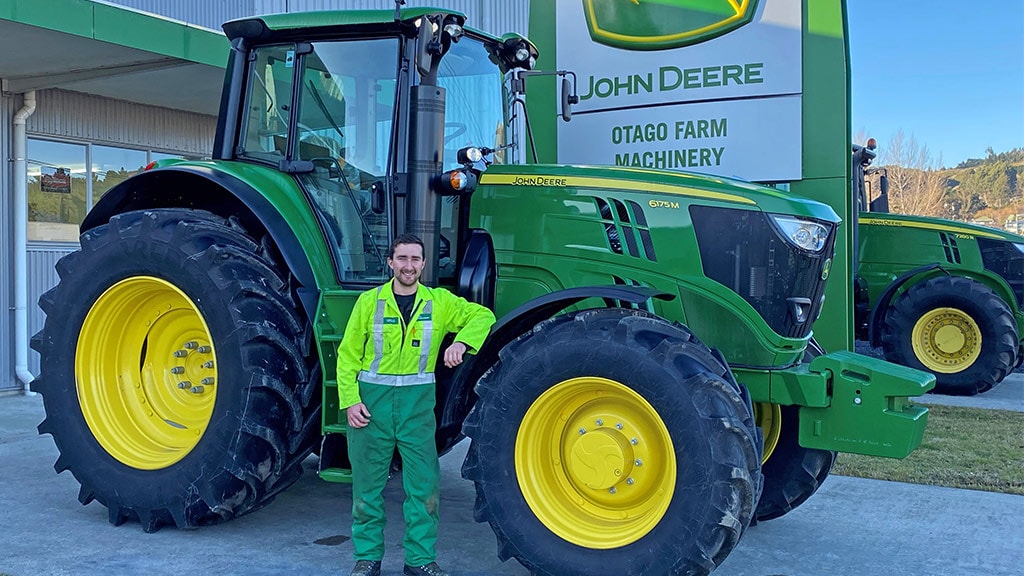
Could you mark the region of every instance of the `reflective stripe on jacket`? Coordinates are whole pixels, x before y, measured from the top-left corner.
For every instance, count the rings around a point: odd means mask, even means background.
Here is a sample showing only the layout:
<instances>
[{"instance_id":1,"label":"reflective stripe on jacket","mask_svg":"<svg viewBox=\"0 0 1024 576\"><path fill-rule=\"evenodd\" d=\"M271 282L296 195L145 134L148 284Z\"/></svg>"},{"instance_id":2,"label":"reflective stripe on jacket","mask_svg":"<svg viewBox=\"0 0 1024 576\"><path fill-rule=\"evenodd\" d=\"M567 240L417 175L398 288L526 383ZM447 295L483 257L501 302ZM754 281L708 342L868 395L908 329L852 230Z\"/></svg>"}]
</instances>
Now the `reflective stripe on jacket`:
<instances>
[{"instance_id":1,"label":"reflective stripe on jacket","mask_svg":"<svg viewBox=\"0 0 1024 576\"><path fill-rule=\"evenodd\" d=\"M434 368L444 334L456 332L455 341L465 343L468 352L476 352L482 344L495 320L493 313L483 306L468 301L442 288L429 288L419 284L410 323L407 327L394 297L391 282L362 293L354 306L338 350L337 373L340 407L344 409L360 402L358 382L400 386L434 383Z\"/></svg>"}]
</instances>

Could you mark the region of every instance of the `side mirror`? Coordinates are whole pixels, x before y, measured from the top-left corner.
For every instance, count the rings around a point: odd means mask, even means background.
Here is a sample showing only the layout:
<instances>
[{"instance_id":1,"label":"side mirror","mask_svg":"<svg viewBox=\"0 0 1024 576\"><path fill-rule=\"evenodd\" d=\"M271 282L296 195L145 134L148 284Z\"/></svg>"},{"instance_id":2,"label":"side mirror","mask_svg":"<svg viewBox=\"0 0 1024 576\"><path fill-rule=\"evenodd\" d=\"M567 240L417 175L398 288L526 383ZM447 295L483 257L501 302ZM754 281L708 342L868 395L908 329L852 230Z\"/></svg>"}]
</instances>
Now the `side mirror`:
<instances>
[{"instance_id":1,"label":"side mirror","mask_svg":"<svg viewBox=\"0 0 1024 576\"><path fill-rule=\"evenodd\" d=\"M371 211L375 214L379 215L384 213L386 208L386 200L384 186L382 182L378 181L372 184L370 188L371 202Z\"/></svg>"},{"instance_id":2,"label":"side mirror","mask_svg":"<svg viewBox=\"0 0 1024 576\"><path fill-rule=\"evenodd\" d=\"M417 45L416 64L417 69L422 76L426 76L431 72L433 56L432 53L432 44L434 41L434 33L433 29L434 25L428 17L424 16L420 18L419 32Z\"/></svg>"},{"instance_id":3,"label":"side mirror","mask_svg":"<svg viewBox=\"0 0 1024 576\"><path fill-rule=\"evenodd\" d=\"M561 81L561 116L564 122L569 122L572 116L571 105L578 102L578 96L572 93L570 81L566 78L563 77Z\"/></svg>"}]
</instances>

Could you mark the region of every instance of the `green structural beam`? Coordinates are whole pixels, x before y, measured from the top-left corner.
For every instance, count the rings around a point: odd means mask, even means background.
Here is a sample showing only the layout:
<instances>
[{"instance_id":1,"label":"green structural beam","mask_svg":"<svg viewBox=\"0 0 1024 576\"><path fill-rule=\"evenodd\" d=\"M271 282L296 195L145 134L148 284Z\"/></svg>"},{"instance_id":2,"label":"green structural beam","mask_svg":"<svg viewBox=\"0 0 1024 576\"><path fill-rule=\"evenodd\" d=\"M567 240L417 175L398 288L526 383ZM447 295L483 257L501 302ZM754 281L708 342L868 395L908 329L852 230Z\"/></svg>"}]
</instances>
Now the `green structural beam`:
<instances>
[{"instance_id":1,"label":"green structural beam","mask_svg":"<svg viewBox=\"0 0 1024 576\"><path fill-rule=\"evenodd\" d=\"M219 67L226 67L229 46L226 36L218 32L167 18L112 5L95 3L89 0L0 0L0 20L33 26L196 63Z\"/></svg>"}]
</instances>

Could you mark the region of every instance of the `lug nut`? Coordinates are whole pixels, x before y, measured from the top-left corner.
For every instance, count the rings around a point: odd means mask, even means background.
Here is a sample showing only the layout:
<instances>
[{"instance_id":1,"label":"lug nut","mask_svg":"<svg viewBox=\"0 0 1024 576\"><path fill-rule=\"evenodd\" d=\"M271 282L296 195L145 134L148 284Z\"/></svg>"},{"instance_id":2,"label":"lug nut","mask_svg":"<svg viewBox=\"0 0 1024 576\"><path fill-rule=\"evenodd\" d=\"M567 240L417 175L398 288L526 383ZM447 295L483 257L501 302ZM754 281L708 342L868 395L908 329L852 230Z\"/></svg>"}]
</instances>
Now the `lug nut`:
<instances>
[{"instance_id":1,"label":"lug nut","mask_svg":"<svg viewBox=\"0 0 1024 576\"><path fill-rule=\"evenodd\" d=\"M201 382L204 385L212 385L214 382L214 378L210 377L206 377L208 378L203 378Z\"/></svg>"},{"instance_id":2,"label":"lug nut","mask_svg":"<svg viewBox=\"0 0 1024 576\"><path fill-rule=\"evenodd\" d=\"M204 392L204 387L202 386L194 386L190 388L190 392L194 394L199 394Z\"/></svg>"},{"instance_id":3,"label":"lug nut","mask_svg":"<svg viewBox=\"0 0 1024 576\"><path fill-rule=\"evenodd\" d=\"M634 437L630 441L632 445L638 445L638 439Z\"/></svg>"},{"instance_id":4,"label":"lug nut","mask_svg":"<svg viewBox=\"0 0 1024 576\"><path fill-rule=\"evenodd\" d=\"M198 343L195 341L189 341L184 344L184 348L189 349L194 349L198 347Z\"/></svg>"},{"instance_id":5,"label":"lug nut","mask_svg":"<svg viewBox=\"0 0 1024 576\"><path fill-rule=\"evenodd\" d=\"M188 353L186 350L178 350L173 353L174 357L183 358L181 357L186 357Z\"/></svg>"},{"instance_id":6,"label":"lug nut","mask_svg":"<svg viewBox=\"0 0 1024 576\"><path fill-rule=\"evenodd\" d=\"M614 494L618 491L616 489L615 487L611 487L609 490L609 493Z\"/></svg>"},{"instance_id":7,"label":"lug nut","mask_svg":"<svg viewBox=\"0 0 1024 576\"><path fill-rule=\"evenodd\" d=\"M637 466L638 467L643 465L643 463L641 459L636 459L634 463L636 467Z\"/></svg>"},{"instance_id":8,"label":"lug nut","mask_svg":"<svg viewBox=\"0 0 1024 576\"><path fill-rule=\"evenodd\" d=\"M203 354L207 354L211 352L211 347L209 346L201 346L198 348L198 352Z\"/></svg>"},{"instance_id":9,"label":"lug nut","mask_svg":"<svg viewBox=\"0 0 1024 576\"><path fill-rule=\"evenodd\" d=\"M635 481L634 480L634 479L630 477L631 478L627 478L626 483L628 485L633 485Z\"/></svg>"},{"instance_id":10,"label":"lug nut","mask_svg":"<svg viewBox=\"0 0 1024 576\"><path fill-rule=\"evenodd\" d=\"M621 430L623 429L623 425L620 421L620 423L616 423L615 427L617 428L615 429Z\"/></svg>"},{"instance_id":11,"label":"lug nut","mask_svg":"<svg viewBox=\"0 0 1024 576\"><path fill-rule=\"evenodd\" d=\"M191 386L191 382L187 381L183 381L178 383L178 387L179 389L183 389L190 388Z\"/></svg>"},{"instance_id":12,"label":"lug nut","mask_svg":"<svg viewBox=\"0 0 1024 576\"><path fill-rule=\"evenodd\" d=\"M171 374L181 374L185 371L184 367L180 366L175 366L170 369Z\"/></svg>"},{"instance_id":13,"label":"lug nut","mask_svg":"<svg viewBox=\"0 0 1024 576\"><path fill-rule=\"evenodd\" d=\"M583 435L586 433L586 429L584 428L580 428L579 430L579 434L582 435Z\"/></svg>"},{"instance_id":14,"label":"lug nut","mask_svg":"<svg viewBox=\"0 0 1024 576\"><path fill-rule=\"evenodd\" d=\"M598 426L602 426L603 424L603 420L601 419L597 419L596 421L596 425Z\"/></svg>"},{"instance_id":15,"label":"lug nut","mask_svg":"<svg viewBox=\"0 0 1024 576\"><path fill-rule=\"evenodd\" d=\"M214 367L214 363L211 359L211 361L207 361L207 362L203 364L203 367L207 369L211 369Z\"/></svg>"}]
</instances>

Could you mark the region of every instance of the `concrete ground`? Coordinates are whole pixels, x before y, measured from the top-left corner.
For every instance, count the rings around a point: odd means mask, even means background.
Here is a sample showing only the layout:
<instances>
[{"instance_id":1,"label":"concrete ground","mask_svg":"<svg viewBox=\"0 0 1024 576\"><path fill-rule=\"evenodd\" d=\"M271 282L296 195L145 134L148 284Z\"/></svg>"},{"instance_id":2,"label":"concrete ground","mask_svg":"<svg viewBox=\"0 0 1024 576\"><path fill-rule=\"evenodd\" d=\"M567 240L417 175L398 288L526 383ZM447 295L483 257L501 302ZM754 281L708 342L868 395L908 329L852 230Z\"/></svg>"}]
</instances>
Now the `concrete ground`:
<instances>
[{"instance_id":1,"label":"concrete ground","mask_svg":"<svg viewBox=\"0 0 1024 576\"><path fill-rule=\"evenodd\" d=\"M77 503L78 484L70 474L55 475L52 466L58 452L49 436L37 436L35 427L43 418L41 397L0 397L0 573L15 576L73 575L78 576L215 574L252 576L290 574L335 576L349 573L352 549L349 537L350 490L347 486L327 483L315 478L315 459L306 462L307 474L262 511L222 525L187 532L168 528L146 535L134 522L118 527L108 524L106 509L96 502L84 507ZM832 476L809 502L782 518L751 527L715 576L949 576L1021 576L1024 572L1024 496L1020 496ZM474 488L459 475L466 443L442 459L442 489L439 561L456 576L524 575L528 572L514 561L498 562L494 537L489 527L472 521ZM387 488L390 520L385 574L401 575L400 481L396 477ZM999 398L1000 407L1024 411L1024 375L1018 374L971 403ZM945 402L939 396L928 395L927 402Z\"/></svg>"}]
</instances>

